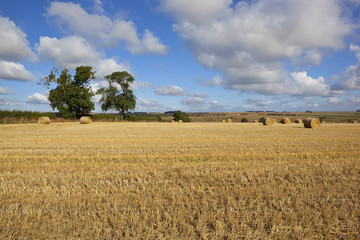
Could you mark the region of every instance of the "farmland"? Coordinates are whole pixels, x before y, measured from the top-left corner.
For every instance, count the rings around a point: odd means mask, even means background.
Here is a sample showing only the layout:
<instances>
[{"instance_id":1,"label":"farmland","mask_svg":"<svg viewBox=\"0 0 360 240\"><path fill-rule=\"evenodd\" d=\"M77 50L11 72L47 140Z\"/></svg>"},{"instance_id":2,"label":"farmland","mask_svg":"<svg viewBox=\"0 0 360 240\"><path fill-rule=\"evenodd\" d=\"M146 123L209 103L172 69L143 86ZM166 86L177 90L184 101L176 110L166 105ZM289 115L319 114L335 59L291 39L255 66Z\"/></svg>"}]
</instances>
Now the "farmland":
<instances>
[{"instance_id":1,"label":"farmland","mask_svg":"<svg viewBox=\"0 0 360 240\"><path fill-rule=\"evenodd\" d=\"M60 122L47 125L33 124L0 125L0 239L310 239L360 239L360 124L330 123L322 124L319 129L305 129L302 124L277 124L270 126L252 123L234 123L230 124L212 123L123 123L113 122L82 125L77 122Z\"/></svg>"}]
</instances>

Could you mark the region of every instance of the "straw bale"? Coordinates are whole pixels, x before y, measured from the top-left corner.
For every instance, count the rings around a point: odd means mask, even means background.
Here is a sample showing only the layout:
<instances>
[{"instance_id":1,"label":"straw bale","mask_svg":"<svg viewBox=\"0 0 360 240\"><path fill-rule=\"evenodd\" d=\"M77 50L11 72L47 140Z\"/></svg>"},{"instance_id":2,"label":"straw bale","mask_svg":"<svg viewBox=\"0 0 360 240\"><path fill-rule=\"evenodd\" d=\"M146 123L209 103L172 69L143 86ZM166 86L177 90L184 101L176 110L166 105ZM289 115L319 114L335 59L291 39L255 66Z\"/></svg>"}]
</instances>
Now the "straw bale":
<instances>
[{"instance_id":1,"label":"straw bale","mask_svg":"<svg viewBox=\"0 0 360 240\"><path fill-rule=\"evenodd\" d=\"M183 120L179 120L179 123L183 123Z\"/></svg>"},{"instance_id":2,"label":"straw bale","mask_svg":"<svg viewBox=\"0 0 360 240\"><path fill-rule=\"evenodd\" d=\"M317 118L307 118L303 120L304 127L307 128L319 128L320 126L320 120Z\"/></svg>"},{"instance_id":3,"label":"straw bale","mask_svg":"<svg viewBox=\"0 0 360 240\"><path fill-rule=\"evenodd\" d=\"M253 123L258 123L258 120L254 120Z\"/></svg>"},{"instance_id":4,"label":"straw bale","mask_svg":"<svg viewBox=\"0 0 360 240\"><path fill-rule=\"evenodd\" d=\"M45 116L38 118L38 123L41 124L50 124L51 122L50 118L46 116Z\"/></svg>"},{"instance_id":5,"label":"straw bale","mask_svg":"<svg viewBox=\"0 0 360 240\"><path fill-rule=\"evenodd\" d=\"M300 119L295 119L295 123L302 123L302 120Z\"/></svg>"},{"instance_id":6,"label":"straw bale","mask_svg":"<svg viewBox=\"0 0 360 240\"><path fill-rule=\"evenodd\" d=\"M291 122L290 118L286 117L287 118L282 118L280 122L282 123L280 124L290 124Z\"/></svg>"},{"instance_id":7,"label":"straw bale","mask_svg":"<svg viewBox=\"0 0 360 240\"><path fill-rule=\"evenodd\" d=\"M172 120L172 123L175 123L175 120Z\"/></svg>"},{"instance_id":8,"label":"straw bale","mask_svg":"<svg viewBox=\"0 0 360 240\"><path fill-rule=\"evenodd\" d=\"M271 118L265 118L263 122L263 125L273 125L274 124L276 120Z\"/></svg>"},{"instance_id":9,"label":"straw bale","mask_svg":"<svg viewBox=\"0 0 360 240\"><path fill-rule=\"evenodd\" d=\"M232 123L232 119L230 118L228 118L227 121L228 123Z\"/></svg>"},{"instance_id":10,"label":"straw bale","mask_svg":"<svg viewBox=\"0 0 360 240\"><path fill-rule=\"evenodd\" d=\"M91 124L92 122L91 118L87 116L82 116L80 119L80 123L83 124Z\"/></svg>"},{"instance_id":11,"label":"straw bale","mask_svg":"<svg viewBox=\"0 0 360 240\"><path fill-rule=\"evenodd\" d=\"M357 123L357 120L352 120L352 123Z\"/></svg>"},{"instance_id":12,"label":"straw bale","mask_svg":"<svg viewBox=\"0 0 360 240\"><path fill-rule=\"evenodd\" d=\"M222 123L226 123L226 119L222 119Z\"/></svg>"}]
</instances>

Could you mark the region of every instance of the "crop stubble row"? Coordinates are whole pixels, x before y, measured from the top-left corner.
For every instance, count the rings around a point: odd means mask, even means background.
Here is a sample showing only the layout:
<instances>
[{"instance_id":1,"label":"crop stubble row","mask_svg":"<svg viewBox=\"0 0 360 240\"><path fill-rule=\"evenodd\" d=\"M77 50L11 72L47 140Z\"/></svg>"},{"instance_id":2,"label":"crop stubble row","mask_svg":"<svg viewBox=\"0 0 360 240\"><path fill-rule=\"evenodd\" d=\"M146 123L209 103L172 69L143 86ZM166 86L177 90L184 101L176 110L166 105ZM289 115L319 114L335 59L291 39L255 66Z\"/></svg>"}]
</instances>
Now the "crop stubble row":
<instances>
[{"instance_id":1,"label":"crop stubble row","mask_svg":"<svg viewBox=\"0 0 360 240\"><path fill-rule=\"evenodd\" d=\"M316 130L308 129L292 124L268 128L259 124L232 124L202 123L175 125L164 123L95 123L91 125L81 125L70 123L60 123L48 125L0 125L0 238L65 238L108 239L112 238L147 239L164 238L173 239L206 238L253 239L273 238L358 239L359 235L360 128L356 125L336 124L327 124Z\"/></svg>"}]
</instances>

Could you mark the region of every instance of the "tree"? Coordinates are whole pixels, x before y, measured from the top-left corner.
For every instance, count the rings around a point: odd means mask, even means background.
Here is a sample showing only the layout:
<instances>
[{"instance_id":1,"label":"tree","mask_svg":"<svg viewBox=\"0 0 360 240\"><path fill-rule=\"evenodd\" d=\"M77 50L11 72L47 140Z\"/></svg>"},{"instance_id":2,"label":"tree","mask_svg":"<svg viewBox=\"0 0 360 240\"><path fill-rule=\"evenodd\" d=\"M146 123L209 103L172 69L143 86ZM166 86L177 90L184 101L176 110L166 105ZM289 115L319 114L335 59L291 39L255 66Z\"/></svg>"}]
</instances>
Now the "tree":
<instances>
[{"instance_id":1,"label":"tree","mask_svg":"<svg viewBox=\"0 0 360 240\"><path fill-rule=\"evenodd\" d=\"M174 119L172 120L177 121L182 120L184 122L191 122L191 118L188 117L187 114L181 111L176 111L173 115Z\"/></svg>"},{"instance_id":2,"label":"tree","mask_svg":"<svg viewBox=\"0 0 360 240\"><path fill-rule=\"evenodd\" d=\"M243 118L242 117L241 122L248 122L248 119L247 118Z\"/></svg>"},{"instance_id":3,"label":"tree","mask_svg":"<svg viewBox=\"0 0 360 240\"><path fill-rule=\"evenodd\" d=\"M50 90L49 95L50 106L54 109L58 110L60 116L68 119L72 119L79 118L84 115L88 115L91 111L95 109L94 104L91 99L94 95L94 94L89 84L90 79L94 79L95 72L92 72L92 67L88 66L81 66L76 68L76 73L73 79L68 69L64 68L60 74L56 68L52 70L48 77L46 77L40 82L49 89L52 83L54 83L58 86L54 89Z\"/></svg>"},{"instance_id":4,"label":"tree","mask_svg":"<svg viewBox=\"0 0 360 240\"><path fill-rule=\"evenodd\" d=\"M125 71L120 72L113 72L112 74L105 76L109 84L109 88L103 88L99 89L96 93L101 95L100 101L101 105L101 109L104 111L112 110L114 109L119 112L120 116L123 118L126 113L130 110L135 109L136 103L136 97L133 92L130 88L130 84L134 82L134 79L132 75Z\"/></svg>"}]
</instances>

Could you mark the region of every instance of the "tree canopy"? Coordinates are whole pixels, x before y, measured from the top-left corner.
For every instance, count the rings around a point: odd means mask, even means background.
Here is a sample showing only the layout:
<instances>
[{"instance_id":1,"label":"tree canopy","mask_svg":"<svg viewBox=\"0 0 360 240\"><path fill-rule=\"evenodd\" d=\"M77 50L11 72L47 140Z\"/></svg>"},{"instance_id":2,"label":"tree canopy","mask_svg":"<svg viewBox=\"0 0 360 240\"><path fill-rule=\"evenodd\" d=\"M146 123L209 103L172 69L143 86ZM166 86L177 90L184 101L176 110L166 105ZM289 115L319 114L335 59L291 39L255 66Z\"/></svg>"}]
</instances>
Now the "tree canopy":
<instances>
[{"instance_id":1,"label":"tree canopy","mask_svg":"<svg viewBox=\"0 0 360 240\"><path fill-rule=\"evenodd\" d=\"M54 108L58 110L60 116L68 119L72 119L79 118L84 115L88 115L91 111L95 109L94 104L91 99L94 95L93 91L89 85L90 80L95 78L94 76L95 72L92 72L92 67L88 66L81 66L76 68L76 72L73 79L68 69L64 68L59 75L59 73L55 67L50 73L49 76L46 77L40 82L49 89L54 83L57 86L49 91L49 96L50 105L54 111Z\"/></svg>"},{"instance_id":2,"label":"tree canopy","mask_svg":"<svg viewBox=\"0 0 360 240\"><path fill-rule=\"evenodd\" d=\"M173 115L174 119L172 120L177 121L182 120L184 122L191 122L191 118L188 117L187 114L181 111L176 111Z\"/></svg>"},{"instance_id":3,"label":"tree canopy","mask_svg":"<svg viewBox=\"0 0 360 240\"><path fill-rule=\"evenodd\" d=\"M114 110L118 111L122 118L123 118L126 113L130 110L135 109L136 103L136 97L133 92L130 88L130 84L134 82L133 76L129 73L125 71L120 72L113 72L112 74L105 76L108 82L109 86L106 88L100 88L96 93L101 95L100 101L101 105L101 108L103 111Z\"/></svg>"}]
</instances>

